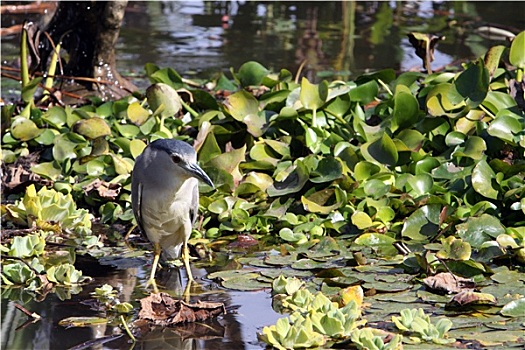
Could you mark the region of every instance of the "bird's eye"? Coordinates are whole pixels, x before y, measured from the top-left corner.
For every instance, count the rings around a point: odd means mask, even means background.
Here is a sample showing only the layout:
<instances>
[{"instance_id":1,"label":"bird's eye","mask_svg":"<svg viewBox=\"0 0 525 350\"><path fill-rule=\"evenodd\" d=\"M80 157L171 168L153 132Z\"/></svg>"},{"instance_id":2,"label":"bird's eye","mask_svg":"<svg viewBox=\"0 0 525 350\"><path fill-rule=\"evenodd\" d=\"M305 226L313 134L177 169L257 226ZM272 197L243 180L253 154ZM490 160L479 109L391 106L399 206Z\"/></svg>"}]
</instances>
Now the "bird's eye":
<instances>
[{"instance_id":1,"label":"bird's eye","mask_svg":"<svg viewBox=\"0 0 525 350\"><path fill-rule=\"evenodd\" d=\"M172 155L172 161L175 163L180 163L182 159L181 158L180 156L176 155Z\"/></svg>"}]
</instances>

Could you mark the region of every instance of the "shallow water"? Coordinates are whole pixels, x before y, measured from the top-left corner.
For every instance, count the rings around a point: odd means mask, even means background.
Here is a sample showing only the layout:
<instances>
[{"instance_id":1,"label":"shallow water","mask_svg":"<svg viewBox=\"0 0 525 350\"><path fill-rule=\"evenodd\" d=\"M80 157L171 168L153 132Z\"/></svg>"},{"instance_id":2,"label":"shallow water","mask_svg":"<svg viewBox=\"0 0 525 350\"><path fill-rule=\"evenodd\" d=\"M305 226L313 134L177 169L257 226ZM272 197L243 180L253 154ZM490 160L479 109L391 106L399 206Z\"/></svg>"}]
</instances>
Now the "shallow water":
<instances>
[{"instance_id":1,"label":"shallow water","mask_svg":"<svg viewBox=\"0 0 525 350\"><path fill-rule=\"evenodd\" d=\"M138 300L148 295L143 285L149 276L150 260L136 259L128 264L137 266L122 269L107 265L96 264L80 266L85 274L94 277L93 283L82 287L82 292L62 301L54 294L49 294L43 302L30 301L23 305L27 310L38 313L42 317L40 321L24 325L27 319L25 315L15 308L15 302L2 299L1 307L2 315L2 328L1 349L68 349L91 340L122 333L117 323L95 326L66 328L57 324L60 320L70 317L103 316L103 313L91 309L91 291L107 282L120 292L120 302L128 301L137 306L135 312L138 312ZM243 349L264 348L264 344L258 341L257 333L261 331L263 326L272 324L283 315L276 313L271 306L271 295L269 290L245 292L226 290L211 281L205 279L207 270L195 268L193 272L196 279L191 288L191 303L198 300L224 303L228 313L204 322L182 325L178 327L159 329L147 334L134 345L124 333L120 338L95 346L99 349L195 349ZM186 281L185 273L175 268L162 270L156 275L160 290L175 296L182 296Z\"/></svg>"}]
</instances>

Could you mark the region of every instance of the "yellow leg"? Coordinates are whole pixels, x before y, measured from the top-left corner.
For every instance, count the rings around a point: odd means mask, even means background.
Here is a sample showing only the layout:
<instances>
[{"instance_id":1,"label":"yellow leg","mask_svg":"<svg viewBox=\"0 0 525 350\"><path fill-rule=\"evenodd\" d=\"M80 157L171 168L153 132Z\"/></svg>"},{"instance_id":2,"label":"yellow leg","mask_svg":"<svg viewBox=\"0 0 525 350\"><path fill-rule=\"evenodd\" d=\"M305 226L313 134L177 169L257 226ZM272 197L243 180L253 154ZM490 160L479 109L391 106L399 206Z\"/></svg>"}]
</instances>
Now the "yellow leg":
<instances>
[{"instance_id":1,"label":"yellow leg","mask_svg":"<svg viewBox=\"0 0 525 350\"><path fill-rule=\"evenodd\" d=\"M189 263L190 257L189 251L186 241L183 245L182 250L182 255L183 261L185 265L187 272L187 274L189 281L194 281L190 266L190 261Z\"/></svg>"},{"instance_id":2,"label":"yellow leg","mask_svg":"<svg viewBox=\"0 0 525 350\"><path fill-rule=\"evenodd\" d=\"M161 248L159 243L154 243L154 258L151 272L150 277L146 284L146 287L152 285L155 293L159 293L155 279L155 275L158 264L160 257L161 252Z\"/></svg>"}]
</instances>

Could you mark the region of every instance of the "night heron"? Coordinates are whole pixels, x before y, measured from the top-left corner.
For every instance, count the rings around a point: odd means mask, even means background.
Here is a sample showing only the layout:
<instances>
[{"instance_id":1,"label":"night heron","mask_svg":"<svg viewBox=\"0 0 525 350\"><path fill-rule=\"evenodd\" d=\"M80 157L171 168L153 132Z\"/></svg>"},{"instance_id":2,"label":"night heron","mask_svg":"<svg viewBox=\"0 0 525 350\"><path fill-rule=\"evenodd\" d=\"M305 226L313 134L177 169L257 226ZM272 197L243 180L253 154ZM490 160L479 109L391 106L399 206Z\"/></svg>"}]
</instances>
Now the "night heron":
<instances>
[{"instance_id":1,"label":"night heron","mask_svg":"<svg viewBox=\"0 0 525 350\"><path fill-rule=\"evenodd\" d=\"M189 262L189 253L187 243L197 216L199 200L198 179L213 187L213 183L208 176L197 164L197 154L193 147L182 141L171 139L160 139L151 143L136 160L132 175L132 205L137 224L153 245L154 257L151 274L146 285L153 285L156 290L155 274L161 253L168 260L174 259L182 256L189 280L193 280Z\"/></svg>"}]
</instances>

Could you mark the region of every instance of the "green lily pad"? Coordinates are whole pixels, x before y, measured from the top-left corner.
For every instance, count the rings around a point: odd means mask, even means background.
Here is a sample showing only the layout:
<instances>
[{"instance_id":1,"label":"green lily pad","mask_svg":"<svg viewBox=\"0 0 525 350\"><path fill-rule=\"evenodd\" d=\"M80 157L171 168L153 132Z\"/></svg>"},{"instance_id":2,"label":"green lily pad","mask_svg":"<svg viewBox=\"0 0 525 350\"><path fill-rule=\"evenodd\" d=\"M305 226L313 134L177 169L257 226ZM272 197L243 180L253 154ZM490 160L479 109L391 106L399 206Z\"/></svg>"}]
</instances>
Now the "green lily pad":
<instances>
[{"instance_id":1,"label":"green lily pad","mask_svg":"<svg viewBox=\"0 0 525 350\"><path fill-rule=\"evenodd\" d=\"M501 234L505 233L505 229L497 218L488 214L483 214L479 217L470 217L465 223L459 224L456 227L457 233L464 241L469 243L473 248L480 248L483 243L497 238Z\"/></svg>"},{"instance_id":2,"label":"green lily pad","mask_svg":"<svg viewBox=\"0 0 525 350\"><path fill-rule=\"evenodd\" d=\"M370 162L364 161L360 161L362 162L357 163L354 170L354 176L357 181L361 181L369 179L372 176L380 171L380 167L377 165Z\"/></svg>"},{"instance_id":3,"label":"green lily pad","mask_svg":"<svg viewBox=\"0 0 525 350\"><path fill-rule=\"evenodd\" d=\"M284 181L275 181L267 190L268 195L271 197L282 196L284 195L296 193L300 191L309 179L309 174L307 169L303 162L299 161L295 169L288 175Z\"/></svg>"},{"instance_id":4,"label":"green lily pad","mask_svg":"<svg viewBox=\"0 0 525 350\"><path fill-rule=\"evenodd\" d=\"M263 66L259 63L254 61L248 61L242 65L236 75L240 82L243 87L251 86L256 85L260 85L264 77L268 75L269 71Z\"/></svg>"},{"instance_id":5,"label":"green lily pad","mask_svg":"<svg viewBox=\"0 0 525 350\"><path fill-rule=\"evenodd\" d=\"M492 121L486 131L492 136L497 137L505 141L510 142L514 142L514 136L523 130L519 120L519 116L507 110L503 110L502 112L499 112L495 119Z\"/></svg>"},{"instance_id":6,"label":"green lily pad","mask_svg":"<svg viewBox=\"0 0 525 350\"><path fill-rule=\"evenodd\" d=\"M73 131L91 140L101 137L111 135L111 130L109 126L105 120L101 118L97 117L92 117L89 119L82 119L76 122L73 126Z\"/></svg>"},{"instance_id":7,"label":"green lily pad","mask_svg":"<svg viewBox=\"0 0 525 350\"><path fill-rule=\"evenodd\" d=\"M414 240L426 240L430 237L437 235L439 228L439 218L441 211L441 206L437 204L430 204L418 209L410 215L403 225L402 232L402 236L410 238Z\"/></svg>"},{"instance_id":8,"label":"green lily pad","mask_svg":"<svg viewBox=\"0 0 525 350\"><path fill-rule=\"evenodd\" d=\"M353 224L358 227L357 228L361 230L374 226L374 224L372 220L368 214L362 211L356 211L352 214L351 218L352 224ZM356 244L361 244L356 241Z\"/></svg>"},{"instance_id":9,"label":"green lily pad","mask_svg":"<svg viewBox=\"0 0 525 350\"><path fill-rule=\"evenodd\" d=\"M133 123L138 126L143 125L145 121L149 118L150 114L148 110L142 107L140 103L137 101L135 101L128 106L127 111L127 115L129 120Z\"/></svg>"},{"instance_id":10,"label":"green lily pad","mask_svg":"<svg viewBox=\"0 0 525 350\"><path fill-rule=\"evenodd\" d=\"M319 162L315 170L310 173L310 181L314 183L319 183L330 182L339 178L342 176L342 167L340 162L336 158L328 157L323 157Z\"/></svg>"},{"instance_id":11,"label":"green lily pad","mask_svg":"<svg viewBox=\"0 0 525 350\"><path fill-rule=\"evenodd\" d=\"M471 247L469 243L451 236L450 236L445 239L442 239L443 249L442 249L436 253L436 256L442 259L466 260L470 259L471 253Z\"/></svg>"},{"instance_id":12,"label":"green lily pad","mask_svg":"<svg viewBox=\"0 0 525 350\"><path fill-rule=\"evenodd\" d=\"M39 129L35 123L31 120L21 116L17 116L12 120L11 129L11 135L15 138L22 141L28 141L33 139L40 135L44 130Z\"/></svg>"},{"instance_id":13,"label":"green lily pad","mask_svg":"<svg viewBox=\"0 0 525 350\"><path fill-rule=\"evenodd\" d=\"M382 164L393 166L397 163L399 157L396 146L392 139L385 133L384 133L382 137L372 142L363 145L363 150L366 150L373 159Z\"/></svg>"},{"instance_id":14,"label":"green lily pad","mask_svg":"<svg viewBox=\"0 0 525 350\"><path fill-rule=\"evenodd\" d=\"M524 317L525 315L525 298L520 298L520 299L512 301L508 303L502 308L500 312L503 316L512 317Z\"/></svg>"},{"instance_id":15,"label":"green lily pad","mask_svg":"<svg viewBox=\"0 0 525 350\"><path fill-rule=\"evenodd\" d=\"M224 103L228 111L233 118L239 121L244 121L245 118L250 115L254 115L257 116L259 112L259 104L256 98L251 94L243 90L230 95Z\"/></svg>"},{"instance_id":16,"label":"green lily pad","mask_svg":"<svg viewBox=\"0 0 525 350\"><path fill-rule=\"evenodd\" d=\"M469 106L473 108L481 104L487 95L489 83L489 73L482 60L470 66L458 76L454 84L457 91L460 95L467 99Z\"/></svg>"},{"instance_id":17,"label":"green lily pad","mask_svg":"<svg viewBox=\"0 0 525 350\"><path fill-rule=\"evenodd\" d=\"M316 110L323 106L326 101L328 93L328 84L325 82L320 83L322 84L317 85L310 83L304 76L301 81L300 101L305 108L312 110Z\"/></svg>"},{"instance_id":18,"label":"green lily pad","mask_svg":"<svg viewBox=\"0 0 525 350\"><path fill-rule=\"evenodd\" d=\"M525 56L523 53L525 50L525 31L522 31L513 39L510 50L509 55L509 59L512 65L522 68L525 68Z\"/></svg>"},{"instance_id":19,"label":"green lily pad","mask_svg":"<svg viewBox=\"0 0 525 350\"><path fill-rule=\"evenodd\" d=\"M398 129L404 129L413 125L418 121L419 117L419 104L416 98L406 86L402 85L397 85L395 94L394 95L394 108L392 116L392 131L396 131Z\"/></svg>"},{"instance_id":20,"label":"green lily pad","mask_svg":"<svg viewBox=\"0 0 525 350\"><path fill-rule=\"evenodd\" d=\"M169 85L164 83L156 83L147 88L146 93L148 103L155 115L159 115L162 117L170 117L176 115L182 108L181 98L175 89ZM135 115L137 122L144 122L146 118L143 112L138 111L138 116Z\"/></svg>"},{"instance_id":21,"label":"green lily pad","mask_svg":"<svg viewBox=\"0 0 525 350\"><path fill-rule=\"evenodd\" d=\"M31 171L43 177L54 181L58 179L62 174L62 169L56 167L54 162L43 162L32 166Z\"/></svg>"}]
</instances>

